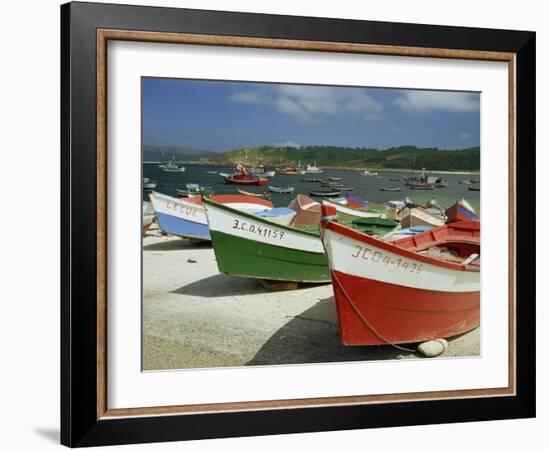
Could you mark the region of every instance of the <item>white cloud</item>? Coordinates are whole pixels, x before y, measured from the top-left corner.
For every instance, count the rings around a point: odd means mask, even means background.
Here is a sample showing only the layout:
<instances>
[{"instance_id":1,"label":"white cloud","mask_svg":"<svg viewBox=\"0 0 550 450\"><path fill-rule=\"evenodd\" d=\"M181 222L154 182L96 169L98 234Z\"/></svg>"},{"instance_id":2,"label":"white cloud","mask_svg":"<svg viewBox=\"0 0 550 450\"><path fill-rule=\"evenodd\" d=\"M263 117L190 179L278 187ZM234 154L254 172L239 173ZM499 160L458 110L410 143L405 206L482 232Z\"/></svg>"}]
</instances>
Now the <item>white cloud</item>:
<instances>
[{"instance_id":1,"label":"white cloud","mask_svg":"<svg viewBox=\"0 0 550 450\"><path fill-rule=\"evenodd\" d=\"M279 86L248 91L237 92L229 97L230 100L242 103L259 103L268 105L280 112L291 116L301 121L311 123L316 122L324 118L339 115L347 115L359 117L368 121L381 119L384 109L382 103L378 101L368 94L366 90L358 88L342 88L315 86L282 85Z\"/></svg>"},{"instance_id":2,"label":"white cloud","mask_svg":"<svg viewBox=\"0 0 550 450\"><path fill-rule=\"evenodd\" d=\"M232 101L241 103L254 104L261 103L262 99L259 93L254 91L242 91L230 95L229 98Z\"/></svg>"},{"instance_id":3,"label":"white cloud","mask_svg":"<svg viewBox=\"0 0 550 450\"><path fill-rule=\"evenodd\" d=\"M435 91L407 91L393 102L404 111L421 112L439 111L462 112L471 112L479 110L479 95L470 93L443 92Z\"/></svg>"}]
</instances>

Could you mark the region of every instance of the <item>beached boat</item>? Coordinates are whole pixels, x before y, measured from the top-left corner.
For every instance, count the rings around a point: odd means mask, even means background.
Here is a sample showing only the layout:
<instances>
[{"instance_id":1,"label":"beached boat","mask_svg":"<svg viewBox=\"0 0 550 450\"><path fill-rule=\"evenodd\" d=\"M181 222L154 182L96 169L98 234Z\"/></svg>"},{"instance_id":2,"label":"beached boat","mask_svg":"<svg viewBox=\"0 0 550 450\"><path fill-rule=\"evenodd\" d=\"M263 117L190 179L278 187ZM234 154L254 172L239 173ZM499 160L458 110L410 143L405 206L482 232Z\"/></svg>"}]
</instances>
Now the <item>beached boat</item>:
<instances>
[{"instance_id":1,"label":"beached boat","mask_svg":"<svg viewBox=\"0 0 550 450\"><path fill-rule=\"evenodd\" d=\"M153 222L155 217L154 209L153 208L150 202L143 201L142 210L142 217L143 233L145 233L149 228Z\"/></svg>"},{"instance_id":2,"label":"beached boat","mask_svg":"<svg viewBox=\"0 0 550 450\"><path fill-rule=\"evenodd\" d=\"M323 240L329 260L341 340L344 345L376 345L421 342L439 338L446 338L463 333L479 326L480 318L480 264L477 258L480 252L479 222L467 222L445 226L391 242L386 242L332 221L321 221ZM335 210L323 206L323 217L331 218Z\"/></svg>"},{"instance_id":3,"label":"beached boat","mask_svg":"<svg viewBox=\"0 0 550 450\"><path fill-rule=\"evenodd\" d=\"M289 194L293 193L295 188L292 186L280 187L268 185L267 187L271 192L285 194Z\"/></svg>"},{"instance_id":4,"label":"beached boat","mask_svg":"<svg viewBox=\"0 0 550 450\"><path fill-rule=\"evenodd\" d=\"M242 190L237 188L237 192L242 195L255 197L269 199L267 200L271 199L271 194L269 193L263 192L265 193L255 193L247 191Z\"/></svg>"},{"instance_id":5,"label":"beached boat","mask_svg":"<svg viewBox=\"0 0 550 450\"><path fill-rule=\"evenodd\" d=\"M334 197L338 196L342 194L342 190L338 190L334 189L335 190L329 189L324 189L326 190L318 189L320 190L309 191L310 196L323 197Z\"/></svg>"},{"instance_id":6,"label":"beached boat","mask_svg":"<svg viewBox=\"0 0 550 450\"><path fill-rule=\"evenodd\" d=\"M441 226L445 224L446 220L445 216L431 214L424 208L411 206L407 206L401 210L398 216L398 220L400 221L402 228L406 228L424 225L435 227Z\"/></svg>"},{"instance_id":7,"label":"beached boat","mask_svg":"<svg viewBox=\"0 0 550 450\"><path fill-rule=\"evenodd\" d=\"M288 207L296 212L291 225L297 227L305 227L316 226L319 224L321 217L321 204L303 194L298 194L296 198L292 200Z\"/></svg>"},{"instance_id":8,"label":"beached boat","mask_svg":"<svg viewBox=\"0 0 550 450\"><path fill-rule=\"evenodd\" d=\"M148 178L144 177L146 178L143 178L142 183L143 189L152 189L156 188L157 184L157 182Z\"/></svg>"},{"instance_id":9,"label":"beached boat","mask_svg":"<svg viewBox=\"0 0 550 450\"><path fill-rule=\"evenodd\" d=\"M382 187L378 190L388 192L398 192L402 189L399 187L392 187L390 188L386 187Z\"/></svg>"},{"instance_id":10,"label":"beached boat","mask_svg":"<svg viewBox=\"0 0 550 450\"><path fill-rule=\"evenodd\" d=\"M247 171L242 165L237 166L234 174L223 178L227 184L238 185L249 185L262 186L266 185L268 181L267 178L263 178L251 175Z\"/></svg>"},{"instance_id":11,"label":"beached boat","mask_svg":"<svg viewBox=\"0 0 550 450\"><path fill-rule=\"evenodd\" d=\"M357 219L352 220L350 226L354 229L361 232L366 233L372 236L385 236L397 229L399 224L395 221L381 217L370 217Z\"/></svg>"},{"instance_id":12,"label":"beached boat","mask_svg":"<svg viewBox=\"0 0 550 450\"><path fill-rule=\"evenodd\" d=\"M233 209L205 198L204 203L209 224L213 247L220 272L232 275L270 280L310 283L330 282L327 260L322 243L318 234L290 226L283 225Z\"/></svg>"},{"instance_id":13,"label":"beached boat","mask_svg":"<svg viewBox=\"0 0 550 450\"><path fill-rule=\"evenodd\" d=\"M202 240L210 240L210 236L208 224L204 207L200 196L183 199L179 199L153 191L149 196L157 218L161 230L169 234L181 237ZM248 211L252 213L262 211L273 207L272 203L266 200L259 198L240 195L215 195L211 197L216 201L235 209Z\"/></svg>"},{"instance_id":14,"label":"beached boat","mask_svg":"<svg viewBox=\"0 0 550 450\"><path fill-rule=\"evenodd\" d=\"M480 219L475 210L465 199L456 202L444 212L447 217L447 223L449 223L464 221L479 221Z\"/></svg>"},{"instance_id":15,"label":"beached boat","mask_svg":"<svg viewBox=\"0 0 550 450\"><path fill-rule=\"evenodd\" d=\"M351 207L329 199L325 199L321 200L323 205L331 206L335 208L339 215L341 215L346 218L350 218L354 219L361 218L379 218L384 217L386 211L378 209L371 209L367 206L368 207Z\"/></svg>"}]
</instances>

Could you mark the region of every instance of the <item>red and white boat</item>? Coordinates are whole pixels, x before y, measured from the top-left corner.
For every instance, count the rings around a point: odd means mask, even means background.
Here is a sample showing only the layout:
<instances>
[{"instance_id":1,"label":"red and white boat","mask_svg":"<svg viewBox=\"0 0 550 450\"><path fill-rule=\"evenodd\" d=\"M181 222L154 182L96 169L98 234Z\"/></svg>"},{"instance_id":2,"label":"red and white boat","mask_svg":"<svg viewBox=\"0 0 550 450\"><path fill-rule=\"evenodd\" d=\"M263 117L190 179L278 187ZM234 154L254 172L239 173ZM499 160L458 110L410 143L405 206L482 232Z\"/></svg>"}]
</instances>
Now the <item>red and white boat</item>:
<instances>
[{"instance_id":1,"label":"red and white boat","mask_svg":"<svg viewBox=\"0 0 550 450\"><path fill-rule=\"evenodd\" d=\"M390 242L386 242L360 232L333 221L336 214L335 208L323 206L321 227L323 241L329 260L341 339L344 345L375 345L419 342L458 335L479 326L480 316L480 223L472 221L446 225L412 236Z\"/></svg>"},{"instance_id":2,"label":"red and white boat","mask_svg":"<svg viewBox=\"0 0 550 450\"><path fill-rule=\"evenodd\" d=\"M252 185L259 186L263 186L268 183L268 179L249 174L242 165L237 166L234 174L226 177L224 177L224 181L229 184L238 185L246 185L250 186Z\"/></svg>"}]
</instances>

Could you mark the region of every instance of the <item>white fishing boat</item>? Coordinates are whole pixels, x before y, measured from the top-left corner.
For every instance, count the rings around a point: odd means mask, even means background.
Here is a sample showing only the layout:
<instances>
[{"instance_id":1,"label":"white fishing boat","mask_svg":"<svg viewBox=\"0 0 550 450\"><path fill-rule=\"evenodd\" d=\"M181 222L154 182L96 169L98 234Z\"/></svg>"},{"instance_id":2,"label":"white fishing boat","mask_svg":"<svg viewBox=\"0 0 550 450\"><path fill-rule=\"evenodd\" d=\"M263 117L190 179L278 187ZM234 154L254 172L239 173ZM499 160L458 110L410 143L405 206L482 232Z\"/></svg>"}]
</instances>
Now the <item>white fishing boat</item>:
<instances>
[{"instance_id":1,"label":"white fishing boat","mask_svg":"<svg viewBox=\"0 0 550 450\"><path fill-rule=\"evenodd\" d=\"M163 172L183 172L185 171L185 167L181 164L175 163L174 159L171 160L171 161L164 163L160 165L159 166Z\"/></svg>"},{"instance_id":2,"label":"white fishing boat","mask_svg":"<svg viewBox=\"0 0 550 450\"><path fill-rule=\"evenodd\" d=\"M161 230L169 234L181 237L202 240L210 240L210 236L209 229L202 197L198 196L184 199L179 199L153 191L150 195L150 199ZM260 198L229 194L227 195L213 195L212 199L229 207L253 213L269 209L273 207L272 203Z\"/></svg>"},{"instance_id":3,"label":"white fishing boat","mask_svg":"<svg viewBox=\"0 0 550 450\"><path fill-rule=\"evenodd\" d=\"M324 171L316 166L316 162L314 162L313 165L309 164L307 164L305 170L303 170L302 169L301 174L320 174Z\"/></svg>"},{"instance_id":4,"label":"white fishing boat","mask_svg":"<svg viewBox=\"0 0 550 450\"><path fill-rule=\"evenodd\" d=\"M366 176L378 176L378 172L371 172L368 170L363 170L361 173L361 175Z\"/></svg>"}]
</instances>

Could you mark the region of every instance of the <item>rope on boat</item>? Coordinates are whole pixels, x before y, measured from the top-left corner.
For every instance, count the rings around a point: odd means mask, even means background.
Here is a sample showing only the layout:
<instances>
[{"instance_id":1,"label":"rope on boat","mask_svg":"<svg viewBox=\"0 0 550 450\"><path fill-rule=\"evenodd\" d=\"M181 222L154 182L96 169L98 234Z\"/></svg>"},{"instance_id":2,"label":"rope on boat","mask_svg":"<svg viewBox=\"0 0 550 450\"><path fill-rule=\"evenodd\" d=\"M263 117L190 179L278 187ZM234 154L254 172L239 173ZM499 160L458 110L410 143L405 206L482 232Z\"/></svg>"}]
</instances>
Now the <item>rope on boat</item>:
<instances>
[{"instance_id":1,"label":"rope on boat","mask_svg":"<svg viewBox=\"0 0 550 450\"><path fill-rule=\"evenodd\" d=\"M355 312L367 327L381 340L397 349L415 354L416 350L414 349L409 349L395 344L387 339L383 336L371 325L352 301L340 282L334 271L332 273L333 279L337 282L338 286L343 293L346 299Z\"/></svg>"}]
</instances>

